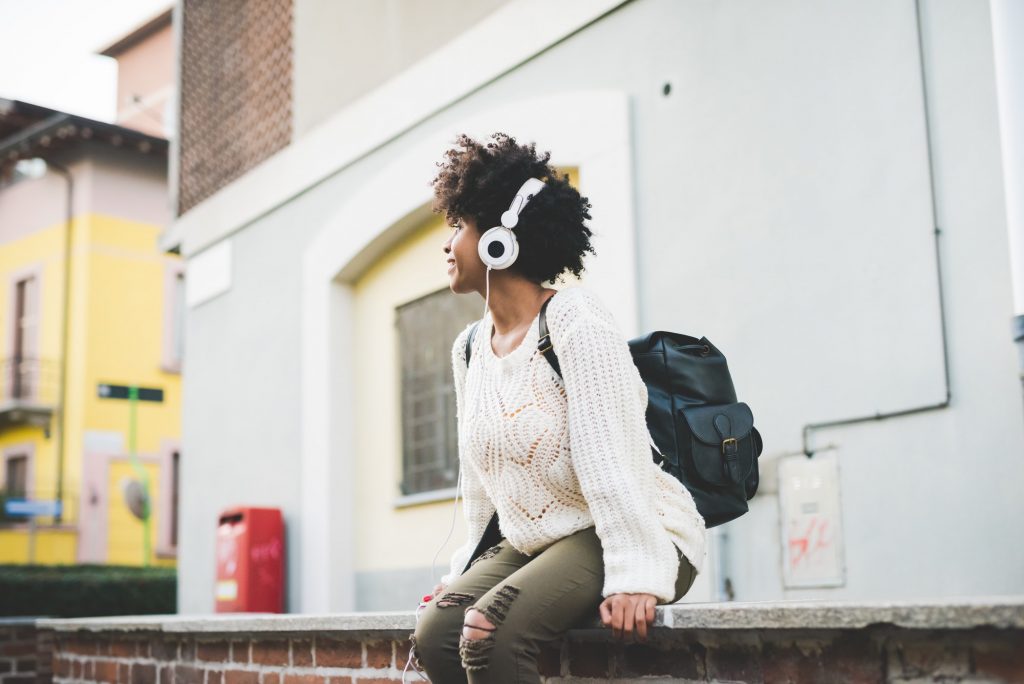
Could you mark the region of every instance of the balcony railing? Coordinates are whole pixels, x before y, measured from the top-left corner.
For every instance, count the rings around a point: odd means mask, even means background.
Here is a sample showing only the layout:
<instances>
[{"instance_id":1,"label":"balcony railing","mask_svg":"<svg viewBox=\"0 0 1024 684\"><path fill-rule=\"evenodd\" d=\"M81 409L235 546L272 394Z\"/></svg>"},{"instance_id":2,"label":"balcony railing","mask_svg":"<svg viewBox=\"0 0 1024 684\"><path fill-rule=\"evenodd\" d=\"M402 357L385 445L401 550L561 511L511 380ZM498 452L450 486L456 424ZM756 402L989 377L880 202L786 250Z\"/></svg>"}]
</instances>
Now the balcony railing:
<instances>
[{"instance_id":1,"label":"balcony railing","mask_svg":"<svg viewBox=\"0 0 1024 684\"><path fill-rule=\"evenodd\" d=\"M0 426L16 424L45 424L59 401L59 365L56 361L23 356L0 359Z\"/></svg>"}]
</instances>

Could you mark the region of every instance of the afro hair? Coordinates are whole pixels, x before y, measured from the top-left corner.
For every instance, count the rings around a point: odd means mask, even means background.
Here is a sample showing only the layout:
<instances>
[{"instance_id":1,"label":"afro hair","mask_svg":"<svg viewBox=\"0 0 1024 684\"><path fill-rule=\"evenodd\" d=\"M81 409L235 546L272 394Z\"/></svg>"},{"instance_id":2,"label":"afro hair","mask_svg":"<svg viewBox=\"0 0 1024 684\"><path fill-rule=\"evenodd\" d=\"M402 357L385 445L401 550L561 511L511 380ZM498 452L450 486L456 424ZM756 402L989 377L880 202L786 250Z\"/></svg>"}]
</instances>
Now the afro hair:
<instances>
[{"instance_id":1,"label":"afro hair","mask_svg":"<svg viewBox=\"0 0 1024 684\"><path fill-rule=\"evenodd\" d=\"M584 222L590 219L590 202L571 185L567 174L560 175L549 163L550 151L538 156L534 142L523 146L508 134L497 132L484 144L464 134L458 136L456 146L445 152L445 162L438 162L439 172L431 183L434 189L433 211L444 214L448 223L455 227L464 216L473 219L481 233L499 224L501 214L506 211L520 186L529 178L537 178L545 182L545 188L534 197L522 211L514 231L520 247L519 257L509 269L536 283L549 282L553 284L567 271L578 277L584 271L583 260L585 253L595 253L591 243L592 232Z\"/></svg>"}]
</instances>

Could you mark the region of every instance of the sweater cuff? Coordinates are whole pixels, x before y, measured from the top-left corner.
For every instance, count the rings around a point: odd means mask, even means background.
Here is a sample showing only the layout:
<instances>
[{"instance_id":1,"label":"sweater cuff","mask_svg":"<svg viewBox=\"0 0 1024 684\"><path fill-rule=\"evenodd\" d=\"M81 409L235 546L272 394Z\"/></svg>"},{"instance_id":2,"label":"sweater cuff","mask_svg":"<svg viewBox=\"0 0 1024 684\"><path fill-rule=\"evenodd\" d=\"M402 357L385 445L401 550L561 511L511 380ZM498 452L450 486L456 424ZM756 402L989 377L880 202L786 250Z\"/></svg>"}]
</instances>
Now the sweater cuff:
<instances>
[{"instance_id":1,"label":"sweater cuff","mask_svg":"<svg viewBox=\"0 0 1024 684\"><path fill-rule=\"evenodd\" d=\"M675 594L675 586L679 570L678 554L673 553L673 562L651 562L642 567L634 565L617 567L613 565L607 565L605 569L605 580L602 594L604 598L621 593L637 594L639 593L655 595L659 603L671 603ZM677 547L672 545L673 551Z\"/></svg>"}]
</instances>

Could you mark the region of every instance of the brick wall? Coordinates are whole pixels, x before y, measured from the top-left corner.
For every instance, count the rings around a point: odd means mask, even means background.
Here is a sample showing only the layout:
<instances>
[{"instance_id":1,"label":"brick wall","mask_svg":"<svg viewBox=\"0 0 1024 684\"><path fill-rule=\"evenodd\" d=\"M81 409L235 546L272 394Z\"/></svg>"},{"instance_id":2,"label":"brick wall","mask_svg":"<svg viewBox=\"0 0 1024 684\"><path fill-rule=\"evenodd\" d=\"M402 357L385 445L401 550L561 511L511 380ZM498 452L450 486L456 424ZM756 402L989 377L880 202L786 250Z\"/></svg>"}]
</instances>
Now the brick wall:
<instances>
[{"instance_id":1,"label":"brick wall","mask_svg":"<svg viewBox=\"0 0 1024 684\"><path fill-rule=\"evenodd\" d=\"M268 638L255 635L212 635L208 637L169 637L154 632L114 637L85 633L57 636L53 682L98 682L128 684L191 684L350 684L400 681L409 647L408 642L391 638L345 634L274 635Z\"/></svg>"},{"instance_id":2,"label":"brick wall","mask_svg":"<svg viewBox=\"0 0 1024 684\"><path fill-rule=\"evenodd\" d=\"M694 631L683 634L662 633L646 645L622 646L608 643L599 633L580 632L568 640L543 650L540 660L546 682L557 682L569 676L576 682L600 682L656 676L698 681L783 682L898 682L947 681L1024 682L1024 632L986 629L947 631L908 630L880 626L864 630ZM409 648L407 640L346 633L264 637L249 635L171 638L155 633L115 637L85 634L57 636L53 682L105 682L125 684L342 684L399 682Z\"/></svg>"},{"instance_id":3,"label":"brick wall","mask_svg":"<svg viewBox=\"0 0 1024 684\"><path fill-rule=\"evenodd\" d=\"M288 144L292 130L292 0L184 0L181 50L178 215L184 213Z\"/></svg>"},{"instance_id":4,"label":"brick wall","mask_svg":"<svg viewBox=\"0 0 1024 684\"><path fill-rule=\"evenodd\" d=\"M0 684L44 684L51 681L50 671L53 634L48 631L37 632L33 618L23 619L0 619Z\"/></svg>"},{"instance_id":5,"label":"brick wall","mask_svg":"<svg viewBox=\"0 0 1024 684\"><path fill-rule=\"evenodd\" d=\"M544 683L673 681L786 683L791 682L1024 682L1024 596L999 603L860 606L821 603L697 604L660 608L650 642L642 645L616 645L604 629L575 630L565 640L542 649L540 660ZM409 647L407 636L416 623L409 613L318 615L159 616L41 621L39 633L53 631L53 683L86 682L184 684L380 684L400 682ZM421 681L414 673L406 681Z\"/></svg>"}]
</instances>

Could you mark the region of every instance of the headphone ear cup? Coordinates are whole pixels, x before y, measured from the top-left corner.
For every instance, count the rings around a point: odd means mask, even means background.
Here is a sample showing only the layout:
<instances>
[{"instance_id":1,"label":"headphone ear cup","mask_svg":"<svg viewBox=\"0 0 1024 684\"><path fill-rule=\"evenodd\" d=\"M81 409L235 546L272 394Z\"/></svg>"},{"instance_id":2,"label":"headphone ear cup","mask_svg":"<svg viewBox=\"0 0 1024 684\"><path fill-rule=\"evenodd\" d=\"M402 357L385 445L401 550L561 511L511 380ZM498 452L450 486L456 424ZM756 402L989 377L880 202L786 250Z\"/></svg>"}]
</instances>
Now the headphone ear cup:
<instances>
[{"instance_id":1,"label":"headphone ear cup","mask_svg":"<svg viewBox=\"0 0 1024 684\"><path fill-rule=\"evenodd\" d=\"M484 264L496 270L506 269L514 263L519 253L519 246L514 234L511 230L502 226L497 226L486 231L478 242L478 253Z\"/></svg>"}]
</instances>

